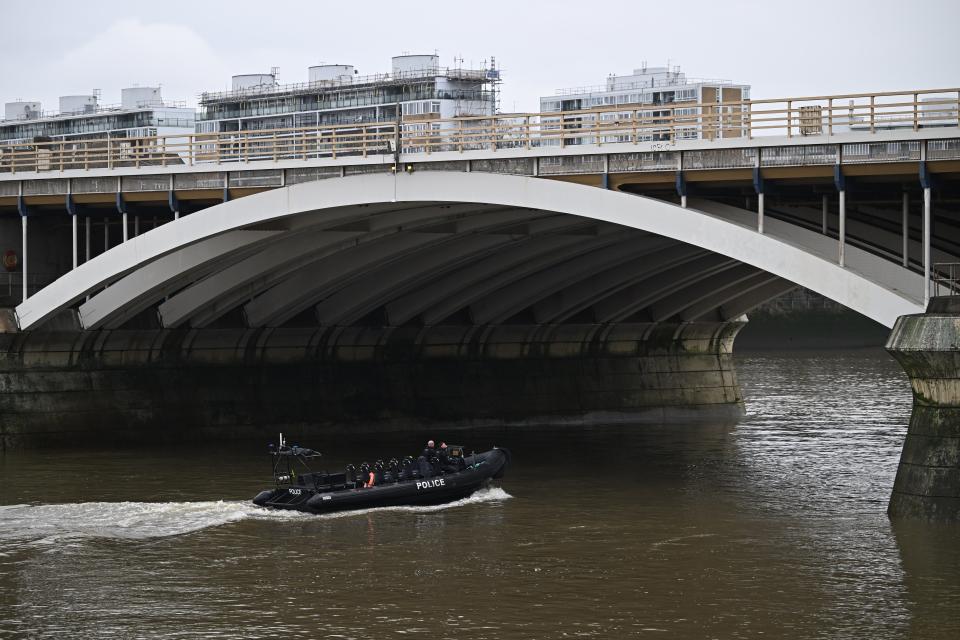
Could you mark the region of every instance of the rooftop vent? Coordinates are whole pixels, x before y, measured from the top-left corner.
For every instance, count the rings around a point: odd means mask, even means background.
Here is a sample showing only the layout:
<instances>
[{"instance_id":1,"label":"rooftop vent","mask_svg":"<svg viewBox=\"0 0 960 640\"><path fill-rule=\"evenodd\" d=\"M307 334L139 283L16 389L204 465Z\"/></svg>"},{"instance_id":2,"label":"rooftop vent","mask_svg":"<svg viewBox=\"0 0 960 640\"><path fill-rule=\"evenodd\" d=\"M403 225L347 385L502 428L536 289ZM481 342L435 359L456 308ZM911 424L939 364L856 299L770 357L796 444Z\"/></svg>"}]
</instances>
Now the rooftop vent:
<instances>
[{"instance_id":1,"label":"rooftop vent","mask_svg":"<svg viewBox=\"0 0 960 640\"><path fill-rule=\"evenodd\" d=\"M232 91L261 88L268 88L276 85L276 78L274 74L242 74L232 76Z\"/></svg>"},{"instance_id":2,"label":"rooftop vent","mask_svg":"<svg viewBox=\"0 0 960 640\"><path fill-rule=\"evenodd\" d=\"M429 70L436 71L439 66L439 55L431 54L433 55L406 55L396 56L392 58L392 72L396 75L418 71Z\"/></svg>"},{"instance_id":3,"label":"rooftop vent","mask_svg":"<svg viewBox=\"0 0 960 640\"><path fill-rule=\"evenodd\" d=\"M94 93L89 95L79 95L61 96L59 99L59 112L62 114L76 114L93 113L96 111L98 99Z\"/></svg>"},{"instance_id":4,"label":"rooftop vent","mask_svg":"<svg viewBox=\"0 0 960 640\"><path fill-rule=\"evenodd\" d=\"M121 90L121 106L125 109L132 109L153 106L163 106L160 87L130 87Z\"/></svg>"},{"instance_id":5,"label":"rooftop vent","mask_svg":"<svg viewBox=\"0 0 960 640\"><path fill-rule=\"evenodd\" d=\"M351 82L356 71L353 65L327 64L308 67L309 82L313 83L318 82L341 83L347 83Z\"/></svg>"},{"instance_id":6,"label":"rooftop vent","mask_svg":"<svg viewBox=\"0 0 960 640\"><path fill-rule=\"evenodd\" d=\"M4 116L5 120L31 120L39 118L41 114L41 103L34 101L13 101L5 104Z\"/></svg>"}]
</instances>

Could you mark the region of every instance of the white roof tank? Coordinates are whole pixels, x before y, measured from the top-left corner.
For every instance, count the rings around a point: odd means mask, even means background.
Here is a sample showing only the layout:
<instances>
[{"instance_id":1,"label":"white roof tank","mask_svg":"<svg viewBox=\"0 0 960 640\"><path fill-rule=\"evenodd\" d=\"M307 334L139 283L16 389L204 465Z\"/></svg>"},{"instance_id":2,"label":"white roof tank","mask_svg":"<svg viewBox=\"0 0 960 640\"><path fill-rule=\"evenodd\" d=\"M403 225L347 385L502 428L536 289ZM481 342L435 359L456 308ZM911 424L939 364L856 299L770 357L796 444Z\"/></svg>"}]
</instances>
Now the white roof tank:
<instances>
[{"instance_id":1,"label":"white roof tank","mask_svg":"<svg viewBox=\"0 0 960 640\"><path fill-rule=\"evenodd\" d=\"M276 85L276 80L274 74L242 74L232 76L232 91L251 89L265 87L272 87Z\"/></svg>"},{"instance_id":2,"label":"white roof tank","mask_svg":"<svg viewBox=\"0 0 960 640\"><path fill-rule=\"evenodd\" d=\"M27 120L39 118L41 110L41 103L34 101L17 101L5 103L5 109L4 116L5 120Z\"/></svg>"},{"instance_id":3,"label":"white roof tank","mask_svg":"<svg viewBox=\"0 0 960 640\"><path fill-rule=\"evenodd\" d=\"M309 82L333 82L348 83L352 81L355 70L353 65L326 64L308 67Z\"/></svg>"},{"instance_id":4,"label":"white roof tank","mask_svg":"<svg viewBox=\"0 0 960 640\"><path fill-rule=\"evenodd\" d=\"M394 75L426 70L435 71L439 68L439 55L402 55L392 57L392 72Z\"/></svg>"},{"instance_id":5,"label":"white roof tank","mask_svg":"<svg viewBox=\"0 0 960 640\"><path fill-rule=\"evenodd\" d=\"M72 95L68 96L61 96L59 99L59 112L62 114L73 114L92 113L96 111L98 99L96 95Z\"/></svg>"},{"instance_id":6,"label":"white roof tank","mask_svg":"<svg viewBox=\"0 0 960 640\"><path fill-rule=\"evenodd\" d=\"M130 87L121 90L121 106L125 109L129 109L140 108L146 106L162 106L161 90L160 87Z\"/></svg>"}]
</instances>

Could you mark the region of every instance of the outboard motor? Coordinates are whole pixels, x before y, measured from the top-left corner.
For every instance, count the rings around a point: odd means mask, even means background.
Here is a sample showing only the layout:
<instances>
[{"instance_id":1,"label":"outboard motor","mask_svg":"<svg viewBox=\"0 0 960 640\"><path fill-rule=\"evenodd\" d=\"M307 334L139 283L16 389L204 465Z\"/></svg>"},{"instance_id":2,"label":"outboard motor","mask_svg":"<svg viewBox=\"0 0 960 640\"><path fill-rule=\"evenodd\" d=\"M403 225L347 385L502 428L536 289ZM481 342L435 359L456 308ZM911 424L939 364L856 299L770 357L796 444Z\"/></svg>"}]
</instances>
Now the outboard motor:
<instances>
[{"instance_id":1,"label":"outboard motor","mask_svg":"<svg viewBox=\"0 0 960 640\"><path fill-rule=\"evenodd\" d=\"M371 470L370 464L367 462L363 462L360 466L360 473L357 479L358 486L363 487L369 479L369 475Z\"/></svg>"},{"instance_id":2,"label":"outboard motor","mask_svg":"<svg viewBox=\"0 0 960 640\"><path fill-rule=\"evenodd\" d=\"M375 481L376 485L383 484L385 480L384 475L384 464L382 460L376 460L374 467Z\"/></svg>"}]
</instances>

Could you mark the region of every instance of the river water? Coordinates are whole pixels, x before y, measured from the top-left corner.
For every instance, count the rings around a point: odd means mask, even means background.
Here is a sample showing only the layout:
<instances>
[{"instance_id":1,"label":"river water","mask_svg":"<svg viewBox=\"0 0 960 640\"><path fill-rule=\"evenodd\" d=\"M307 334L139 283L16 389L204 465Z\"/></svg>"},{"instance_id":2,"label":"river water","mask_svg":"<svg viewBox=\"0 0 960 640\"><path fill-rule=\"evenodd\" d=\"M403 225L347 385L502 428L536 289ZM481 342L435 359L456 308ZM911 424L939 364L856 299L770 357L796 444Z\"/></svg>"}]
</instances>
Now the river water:
<instances>
[{"instance_id":1,"label":"river water","mask_svg":"<svg viewBox=\"0 0 960 640\"><path fill-rule=\"evenodd\" d=\"M321 517L264 512L246 501L269 481L265 448L247 444L189 448L16 452L0 457L0 637L51 638L586 638L959 638L960 634L960 526L890 521L884 514L910 412L909 386L896 363L879 350L746 354L737 359L749 414L737 424L432 434L480 449L495 444L511 447L515 463L500 484L453 505L427 508L397 508ZM424 434L365 441L300 443L323 448L330 468L338 468L362 451L372 458L416 451Z\"/></svg>"}]
</instances>

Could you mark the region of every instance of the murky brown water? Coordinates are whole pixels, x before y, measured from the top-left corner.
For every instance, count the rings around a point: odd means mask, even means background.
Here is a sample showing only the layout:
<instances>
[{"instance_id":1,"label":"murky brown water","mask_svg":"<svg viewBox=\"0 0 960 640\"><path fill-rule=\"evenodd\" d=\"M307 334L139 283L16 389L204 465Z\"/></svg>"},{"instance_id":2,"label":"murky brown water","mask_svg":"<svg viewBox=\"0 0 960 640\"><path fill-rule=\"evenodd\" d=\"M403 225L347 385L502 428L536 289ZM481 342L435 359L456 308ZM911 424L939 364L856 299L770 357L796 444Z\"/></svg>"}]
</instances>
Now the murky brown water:
<instances>
[{"instance_id":1,"label":"murky brown water","mask_svg":"<svg viewBox=\"0 0 960 640\"><path fill-rule=\"evenodd\" d=\"M468 434L452 437L481 449L493 443L512 447L515 464L499 487L449 507L382 510L326 517L264 513L245 502L267 482L267 461L258 447L21 453L0 457L0 508L0 637L57 638L474 638L889 638L960 638L960 527L889 522L885 509L910 411L908 384L896 364L881 352L758 354L739 358L750 413L740 424ZM413 451L422 444L420 435L371 443L300 443L324 448L332 469L347 461L354 446L373 456Z\"/></svg>"}]
</instances>

